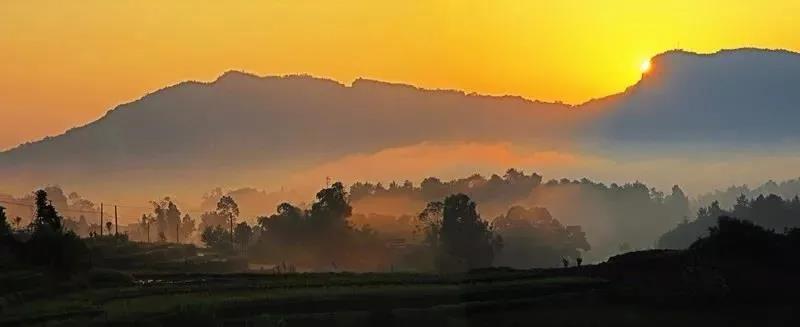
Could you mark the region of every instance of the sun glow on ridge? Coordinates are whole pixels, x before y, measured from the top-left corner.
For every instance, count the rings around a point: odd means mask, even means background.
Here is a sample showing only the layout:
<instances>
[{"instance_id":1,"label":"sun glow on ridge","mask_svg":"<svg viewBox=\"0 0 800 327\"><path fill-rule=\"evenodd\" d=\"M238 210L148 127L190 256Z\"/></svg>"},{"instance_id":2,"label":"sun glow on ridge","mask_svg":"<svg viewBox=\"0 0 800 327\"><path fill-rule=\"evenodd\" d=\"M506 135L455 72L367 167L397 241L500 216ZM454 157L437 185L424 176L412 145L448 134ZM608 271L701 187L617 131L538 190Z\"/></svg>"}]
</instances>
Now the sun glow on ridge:
<instances>
[{"instance_id":1,"label":"sun glow on ridge","mask_svg":"<svg viewBox=\"0 0 800 327\"><path fill-rule=\"evenodd\" d=\"M640 71L643 73L647 73L651 68L651 63L650 59L647 59L643 61L640 66Z\"/></svg>"}]
</instances>

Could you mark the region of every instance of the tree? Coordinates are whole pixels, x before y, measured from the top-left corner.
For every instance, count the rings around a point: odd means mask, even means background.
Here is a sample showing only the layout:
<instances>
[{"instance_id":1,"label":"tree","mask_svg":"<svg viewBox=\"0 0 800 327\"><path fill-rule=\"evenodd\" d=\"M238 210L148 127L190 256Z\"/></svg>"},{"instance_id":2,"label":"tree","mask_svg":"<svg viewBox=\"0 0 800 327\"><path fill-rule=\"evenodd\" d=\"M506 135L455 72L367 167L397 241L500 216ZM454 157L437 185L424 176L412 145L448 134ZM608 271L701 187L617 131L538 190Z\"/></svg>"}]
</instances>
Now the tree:
<instances>
[{"instance_id":1,"label":"tree","mask_svg":"<svg viewBox=\"0 0 800 327\"><path fill-rule=\"evenodd\" d=\"M785 244L782 240L784 236L767 229L748 220L742 220L726 216L722 216L717 219L717 224L708 229L708 235L697 240L689 247L689 251L693 252L696 256L711 258L724 261L732 260L737 263L746 262L776 263L783 261L784 257L795 257L792 255L784 255L782 249Z\"/></svg>"},{"instance_id":2,"label":"tree","mask_svg":"<svg viewBox=\"0 0 800 327\"><path fill-rule=\"evenodd\" d=\"M209 226L204 229L201 235L201 241L205 244L210 248L220 251L229 251L231 248L231 243L228 242L228 233L223 227L219 226Z\"/></svg>"},{"instance_id":3,"label":"tree","mask_svg":"<svg viewBox=\"0 0 800 327\"><path fill-rule=\"evenodd\" d=\"M48 266L61 276L67 276L76 270L88 267L88 249L85 244L74 232L63 230L63 220L47 197L47 192L43 190L35 192L36 215L32 223L33 231L31 237L25 244L25 252L28 261L34 264Z\"/></svg>"},{"instance_id":4,"label":"tree","mask_svg":"<svg viewBox=\"0 0 800 327\"><path fill-rule=\"evenodd\" d=\"M111 235L111 231L113 227L113 223L109 221L105 223L106 230L108 231L108 235Z\"/></svg>"},{"instance_id":5,"label":"tree","mask_svg":"<svg viewBox=\"0 0 800 327\"><path fill-rule=\"evenodd\" d=\"M170 200L167 205L166 213L165 213L167 224L170 228L170 229L175 231L175 241L178 242L180 241L181 214L181 212L175 204Z\"/></svg>"},{"instance_id":6,"label":"tree","mask_svg":"<svg viewBox=\"0 0 800 327\"><path fill-rule=\"evenodd\" d=\"M145 232L147 236L147 243L151 242L150 233L150 227L153 222L155 222L155 220L152 216L148 216L144 214L143 214L140 221L140 225Z\"/></svg>"},{"instance_id":7,"label":"tree","mask_svg":"<svg viewBox=\"0 0 800 327\"><path fill-rule=\"evenodd\" d=\"M336 182L330 187L320 190L316 195L317 200L312 205L309 215L309 221L315 230L325 233L345 230L349 225L347 220L352 214L352 208L349 203L348 196L341 182Z\"/></svg>"},{"instance_id":8,"label":"tree","mask_svg":"<svg viewBox=\"0 0 800 327\"><path fill-rule=\"evenodd\" d=\"M217 213L227 218L229 222L230 226L230 243L232 247L234 244L234 224L240 212L237 204L232 197L228 196L222 196L217 204Z\"/></svg>"},{"instance_id":9,"label":"tree","mask_svg":"<svg viewBox=\"0 0 800 327\"><path fill-rule=\"evenodd\" d=\"M437 252L439 247L443 208L444 204L439 201L428 203L425 209L418 215L419 223L416 230L424 235L424 243L432 248L433 252Z\"/></svg>"},{"instance_id":10,"label":"tree","mask_svg":"<svg viewBox=\"0 0 800 327\"><path fill-rule=\"evenodd\" d=\"M337 182L319 191L316 195L316 199L309 210L304 210L288 203L283 203L277 207L276 213L269 216L258 218L258 237L254 247L259 250L254 253L264 259L279 262L289 260L307 267L329 268L333 266L342 267L374 267L375 262L385 258L385 243L378 240L369 228L359 230L351 225L349 219L352 214L352 208L349 202L349 196L342 183Z\"/></svg>"},{"instance_id":11,"label":"tree","mask_svg":"<svg viewBox=\"0 0 800 327\"><path fill-rule=\"evenodd\" d=\"M563 226L558 220L554 219L548 210L544 208L526 208L519 206L514 206L509 209L506 214L495 218L492 222L493 230L501 236L505 246L495 261L500 265L518 268L543 267L551 267L558 264L560 258L580 258L580 250L588 251L590 247L580 226Z\"/></svg>"},{"instance_id":12,"label":"tree","mask_svg":"<svg viewBox=\"0 0 800 327\"><path fill-rule=\"evenodd\" d=\"M162 236L168 228L166 217L166 202L162 200L161 202L151 201L151 204L154 206L153 213L154 214L153 221L156 225L156 232L160 241Z\"/></svg>"},{"instance_id":13,"label":"tree","mask_svg":"<svg viewBox=\"0 0 800 327\"><path fill-rule=\"evenodd\" d=\"M440 198L446 194L446 187L443 182L439 179L435 177L428 177L421 182L420 186L422 195L423 195L424 199L435 199Z\"/></svg>"},{"instance_id":14,"label":"tree","mask_svg":"<svg viewBox=\"0 0 800 327\"><path fill-rule=\"evenodd\" d=\"M185 214L181 223L180 232L184 239L188 240L195 231L196 230L194 218L193 220L189 214Z\"/></svg>"},{"instance_id":15,"label":"tree","mask_svg":"<svg viewBox=\"0 0 800 327\"><path fill-rule=\"evenodd\" d=\"M750 200L742 193L736 200L731 209L722 209L718 201L713 201L710 206L699 208L696 219L690 222L688 220L679 224L673 229L662 235L658 242L659 247L666 248L686 248L696 240L707 234L710 228L718 224L718 217L728 216L752 222L764 228L779 231L800 226L800 222L796 218L800 216L800 199L794 198L785 200L776 194L760 195ZM728 221L724 221L719 225L727 226Z\"/></svg>"},{"instance_id":16,"label":"tree","mask_svg":"<svg viewBox=\"0 0 800 327\"><path fill-rule=\"evenodd\" d=\"M7 220L7 217L5 211L5 207L1 206L0 207L0 240L4 240L5 239L11 235L11 227Z\"/></svg>"},{"instance_id":17,"label":"tree","mask_svg":"<svg viewBox=\"0 0 800 327\"><path fill-rule=\"evenodd\" d=\"M460 271L490 266L494 257L495 251L499 250L502 243L501 239L495 235L486 221L482 220L477 212L475 203L466 194L455 194L449 196L441 203L429 203L425 210L420 214L420 220L429 226L427 233L436 233L425 237L430 242L435 242L434 248L438 253L436 263L441 271ZM430 217L441 217L441 222L436 218Z\"/></svg>"},{"instance_id":18,"label":"tree","mask_svg":"<svg viewBox=\"0 0 800 327\"><path fill-rule=\"evenodd\" d=\"M235 241L239 248L242 252L246 252L247 249L252 236L253 232L252 228L245 222L240 222L242 223L237 224L234 231L234 237Z\"/></svg>"},{"instance_id":19,"label":"tree","mask_svg":"<svg viewBox=\"0 0 800 327\"><path fill-rule=\"evenodd\" d=\"M62 223L63 219L57 212L55 208L48 199L46 190L39 190L35 192L35 201L36 215L33 222L34 233L39 232L47 232L60 233L63 231L63 227Z\"/></svg>"},{"instance_id":20,"label":"tree","mask_svg":"<svg viewBox=\"0 0 800 327\"><path fill-rule=\"evenodd\" d=\"M344 260L348 251L342 250L350 247L351 235L352 228L348 220L352 213L352 208L349 203L348 195L342 183L337 182L319 191L316 195L316 200L312 205L306 220L306 240L309 246L315 247L315 251L320 258L326 258L334 262Z\"/></svg>"},{"instance_id":21,"label":"tree","mask_svg":"<svg viewBox=\"0 0 800 327\"><path fill-rule=\"evenodd\" d=\"M688 198L682 190L677 184L672 187L672 193L664 199L664 203L669 211L678 218L683 218L689 214L689 202Z\"/></svg>"},{"instance_id":22,"label":"tree","mask_svg":"<svg viewBox=\"0 0 800 327\"><path fill-rule=\"evenodd\" d=\"M154 207L154 214L156 215L156 219L159 235L164 234L164 241L168 240L169 235L175 236L175 241L178 242L180 237L181 219L181 212L177 206L169 197L166 197L159 202L153 201L151 202Z\"/></svg>"},{"instance_id":23,"label":"tree","mask_svg":"<svg viewBox=\"0 0 800 327\"><path fill-rule=\"evenodd\" d=\"M265 256L272 258L285 255L286 251L304 243L308 236L307 213L303 210L288 203L281 203L276 209L276 213L266 217L258 217L258 225L261 232L256 245Z\"/></svg>"}]
</instances>

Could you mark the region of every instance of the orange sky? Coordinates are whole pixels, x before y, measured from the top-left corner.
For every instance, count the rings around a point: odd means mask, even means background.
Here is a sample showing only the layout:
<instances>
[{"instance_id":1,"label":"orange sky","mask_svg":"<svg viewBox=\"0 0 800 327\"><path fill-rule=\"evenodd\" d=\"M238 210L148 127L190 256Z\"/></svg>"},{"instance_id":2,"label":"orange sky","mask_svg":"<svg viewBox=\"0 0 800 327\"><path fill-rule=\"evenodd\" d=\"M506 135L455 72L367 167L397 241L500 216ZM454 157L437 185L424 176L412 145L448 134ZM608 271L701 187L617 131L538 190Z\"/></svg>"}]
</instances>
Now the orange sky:
<instances>
[{"instance_id":1,"label":"orange sky","mask_svg":"<svg viewBox=\"0 0 800 327\"><path fill-rule=\"evenodd\" d=\"M316 1L299 0L285 1L67 1L3 0L0 9L0 149L60 132L95 119L117 104L136 99L147 92L184 80L211 80L225 70L240 69L263 75L301 73L333 78L348 83L358 76L435 88L454 88L490 94L516 94L531 98L577 103L619 91L639 78L639 64L651 55L676 47L703 52L746 46L800 50L800 23L794 18L800 10L800 1L701 0L647 1L620 0L502 1Z\"/></svg>"}]
</instances>

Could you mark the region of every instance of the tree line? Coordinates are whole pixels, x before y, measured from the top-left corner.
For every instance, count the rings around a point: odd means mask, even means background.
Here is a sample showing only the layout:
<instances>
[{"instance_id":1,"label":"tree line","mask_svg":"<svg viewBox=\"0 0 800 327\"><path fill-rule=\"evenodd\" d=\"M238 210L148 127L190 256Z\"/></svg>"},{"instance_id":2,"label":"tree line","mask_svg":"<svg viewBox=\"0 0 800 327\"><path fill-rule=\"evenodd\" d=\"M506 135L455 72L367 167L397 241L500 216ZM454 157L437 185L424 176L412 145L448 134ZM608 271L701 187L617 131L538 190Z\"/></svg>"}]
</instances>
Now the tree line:
<instances>
[{"instance_id":1,"label":"tree line","mask_svg":"<svg viewBox=\"0 0 800 327\"><path fill-rule=\"evenodd\" d=\"M787 200L776 194L760 195L750 199L744 194L740 194L733 205L725 210L718 201L714 201L708 206L699 208L695 218L691 221L687 219L683 221L671 230L661 236L658 242L658 246L664 248L686 248L696 240L705 235L709 228L713 227L719 217L727 216L749 221L767 229L781 231L792 228L800 227L800 199L797 195Z\"/></svg>"},{"instance_id":2,"label":"tree line","mask_svg":"<svg viewBox=\"0 0 800 327\"><path fill-rule=\"evenodd\" d=\"M64 228L64 219L58 212L52 202L48 198L48 193L44 190L39 190L34 193L35 213L33 219L27 226L14 228L10 225L4 207L0 207L0 262L4 266L15 266L24 265L44 267L58 277L67 277L74 272L87 269L90 265L89 251L84 241L76 233Z\"/></svg>"},{"instance_id":3,"label":"tree line","mask_svg":"<svg viewBox=\"0 0 800 327\"><path fill-rule=\"evenodd\" d=\"M396 203L398 199L406 199L412 208L398 209L393 213L399 216L414 211L416 205L438 200L452 194L465 194L481 205L481 212L490 217L495 217L506 213L509 208L518 205L529 208L545 208L566 225L581 225L592 245L592 259L601 260L611 255L633 249L651 248L659 237L690 214L688 197L678 185L674 185L667 194L640 182L619 184L615 183L606 184L586 179L553 179L545 181L540 174L528 173L515 169L509 169L502 176L494 174L487 178L478 174L447 181L434 177L425 178L418 186L409 181L388 184L363 182L353 184L350 189L351 199L357 207L381 208L385 203Z\"/></svg>"},{"instance_id":4,"label":"tree line","mask_svg":"<svg viewBox=\"0 0 800 327\"><path fill-rule=\"evenodd\" d=\"M789 199L800 194L800 178L795 178L778 182L770 180L754 188L752 188L747 185L734 185L722 190L718 190L698 195L696 200L698 208L708 206L717 201L721 207L728 208L733 206L742 194L747 198L754 198L764 194L774 194L780 196L785 199Z\"/></svg>"},{"instance_id":5,"label":"tree line","mask_svg":"<svg viewBox=\"0 0 800 327\"><path fill-rule=\"evenodd\" d=\"M232 198L221 196L216 213L208 213L208 217L230 217L227 221L218 220L202 230L202 240L208 246L219 251L246 254L251 260L280 264L289 263L293 266L317 270L355 269L362 270L391 269L434 270L441 271L462 271L500 264L519 267L556 266L565 257L580 258L580 252L591 249L580 226L564 226L542 208L528 209L518 206L509 209L508 213L491 220L483 219L477 209L477 203L463 193L449 195L438 201L430 201L416 217L398 217L414 231L411 237L416 239L396 245L369 224L355 225L352 221L351 196L341 182L318 191L310 208L304 209L289 203L278 204L275 214L258 217L255 226L249 226L245 221L234 225L239 212ZM505 247L513 254L503 255Z\"/></svg>"}]
</instances>

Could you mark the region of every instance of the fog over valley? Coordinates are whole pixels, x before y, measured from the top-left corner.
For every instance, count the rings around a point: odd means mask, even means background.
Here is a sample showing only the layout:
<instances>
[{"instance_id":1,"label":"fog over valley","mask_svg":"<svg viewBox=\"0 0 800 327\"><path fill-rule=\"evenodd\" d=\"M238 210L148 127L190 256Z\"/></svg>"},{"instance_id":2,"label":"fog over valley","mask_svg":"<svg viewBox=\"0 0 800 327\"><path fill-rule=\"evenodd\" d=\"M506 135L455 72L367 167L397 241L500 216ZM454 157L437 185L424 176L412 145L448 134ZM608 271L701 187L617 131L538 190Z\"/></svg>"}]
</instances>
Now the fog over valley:
<instances>
[{"instance_id":1,"label":"fog over valley","mask_svg":"<svg viewBox=\"0 0 800 327\"><path fill-rule=\"evenodd\" d=\"M116 204L119 221L136 234L141 215L152 215L155 205L172 203L199 223L202 216L215 211L218 200L229 195L238 203L242 221L258 225L258 218L272 215L283 202L310 211L317 191L340 181L352 210L352 225L372 228L387 239L413 240L420 215L427 204L457 193L470 195L483 219L490 222L511 214L580 228L585 235L587 259L600 260L624 250L653 248L660 236L717 199L729 207L737 195L724 194L729 187L746 184L756 189L767 181L791 181L799 175L795 169L800 162L797 150L800 92L790 92L800 84L800 54L781 50L735 49L705 55L676 50L655 56L639 82L620 93L576 105L535 101L513 96L487 96L452 90L432 90L359 78L349 85L305 75L261 77L238 71L228 71L212 82L181 82L117 107L95 121L53 137L27 143L0 153L0 185L8 212L30 221L33 200L32 189L46 187L58 195L54 205L75 221L85 216L84 234L97 219L101 202L108 217ZM795 195L791 187L780 194L788 199ZM200 243L198 232L190 240ZM749 199L761 195L752 190Z\"/></svg>"}]
</instances>

